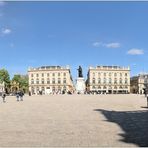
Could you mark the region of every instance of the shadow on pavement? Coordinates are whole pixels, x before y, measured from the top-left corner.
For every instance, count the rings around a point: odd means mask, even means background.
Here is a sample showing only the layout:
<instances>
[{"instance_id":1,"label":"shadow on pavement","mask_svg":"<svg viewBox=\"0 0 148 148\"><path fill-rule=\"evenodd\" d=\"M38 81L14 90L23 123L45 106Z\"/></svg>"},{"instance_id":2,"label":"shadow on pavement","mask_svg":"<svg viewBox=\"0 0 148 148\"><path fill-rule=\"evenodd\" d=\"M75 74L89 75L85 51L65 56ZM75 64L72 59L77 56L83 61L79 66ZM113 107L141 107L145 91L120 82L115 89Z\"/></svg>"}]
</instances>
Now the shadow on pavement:
<instances>
[{"instance_id":1,"label":"shadow on pavement","mask_svg":"<svg viewBox=\"0 0 148 148\"><path fill-rule=\"evenodd\" d=\"M130 111L112 111L100 109L96 109L93 111L98 111L102 113L106 118L108 122L113 122L117 124L121 127L124 132L124 134L118 134L124 139L120 140L127 143L132 143L137 145L141 147L144 147L148 146L148 110Z\"/></svg>"}]
</instances>

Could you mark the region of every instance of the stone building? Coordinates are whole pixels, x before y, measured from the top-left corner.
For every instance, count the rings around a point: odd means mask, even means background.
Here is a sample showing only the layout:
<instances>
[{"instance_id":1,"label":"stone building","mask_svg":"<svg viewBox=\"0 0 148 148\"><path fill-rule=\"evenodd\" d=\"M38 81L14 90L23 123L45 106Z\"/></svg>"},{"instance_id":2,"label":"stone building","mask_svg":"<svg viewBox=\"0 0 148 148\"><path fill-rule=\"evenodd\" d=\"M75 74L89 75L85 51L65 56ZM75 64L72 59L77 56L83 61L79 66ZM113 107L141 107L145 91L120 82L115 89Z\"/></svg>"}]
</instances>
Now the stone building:
<instances>
[{"instance_id":1,"label":"stone building","mask_svg":"<svg viewBox=\"0 0 148 148\"><path fill-rule=\"evenodd\" d=\"M5 91L4 82L2 83L0 83L0 93Z\"/></svg>"},{"instance_id":2,"label":"stone building","mask_svg":"<svg viewBox=\"0 0 148 148\"><path fill-rule=\"evenodd\" d=\"M98 66L96 67L89 67L86 84L87 91L97 91L99 93L129 93L130 91L130 69L129 67L111 66Z\"/></svg>"},{"instance_id":3,"label":"stone building","mask_svg":"<svg viewBox=\"0 0 148 148\"><path fill-rule=\"evenodd\" d=\"M74 91L74 87L72 78L69 66L65 67L57 66L41 66L43 67L35 68L30 68L28 69L29 85L29 90L31 93L32 94L40 94L38 93L46 94L50 94L59 93L57 94L64 92L68 92L68 91L72 92Z\"/></svg>"},{"instance_id":4,"label":"stone building","mask_svg":"<svg viewBox=\"0 0 148 148\"><path fill-rule=\"evenodd\" d=\"M144 92L144 88L145 90L148 84L148 74L138 74L140 75L131 77L130 81L131 85L131 93L136 93L143 94Z\"/></svg>"}]
</instances>

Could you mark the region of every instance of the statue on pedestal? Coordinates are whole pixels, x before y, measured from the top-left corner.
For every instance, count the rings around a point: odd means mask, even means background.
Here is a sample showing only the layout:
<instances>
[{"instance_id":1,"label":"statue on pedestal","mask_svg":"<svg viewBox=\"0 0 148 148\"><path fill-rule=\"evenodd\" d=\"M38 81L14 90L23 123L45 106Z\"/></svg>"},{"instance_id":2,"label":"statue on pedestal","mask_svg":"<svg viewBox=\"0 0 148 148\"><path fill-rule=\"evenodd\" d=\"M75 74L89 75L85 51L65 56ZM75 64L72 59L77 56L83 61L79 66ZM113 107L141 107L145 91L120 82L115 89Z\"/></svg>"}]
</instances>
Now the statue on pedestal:
<instances>
[{"instance_id":1,"label":"statue on pedestal","mask_svg":"<svg viewBox=\"0 0 148 148\"><path fill-rule=\"evenodd\" d=\"M77 68L78 72L78 77L83 77L82 71L82 67L80 65L78 69Z\"/></svg>"}]
</instances>

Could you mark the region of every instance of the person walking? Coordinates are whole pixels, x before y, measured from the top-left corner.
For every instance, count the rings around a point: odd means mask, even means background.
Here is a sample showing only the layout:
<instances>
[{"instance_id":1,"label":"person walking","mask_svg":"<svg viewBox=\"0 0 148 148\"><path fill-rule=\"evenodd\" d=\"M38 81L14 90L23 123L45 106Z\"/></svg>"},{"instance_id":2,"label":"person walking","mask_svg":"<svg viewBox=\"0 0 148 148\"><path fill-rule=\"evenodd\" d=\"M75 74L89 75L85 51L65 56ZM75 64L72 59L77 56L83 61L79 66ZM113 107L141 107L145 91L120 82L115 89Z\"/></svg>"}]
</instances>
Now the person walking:
<instances>
[{"instance_id":1,"label":"person walking","mask_svg":"<svg viewBox=\"0 0 148 148\"><path fill-rule=\"evenodd\" d=\"M18 102L19 100L19 92L17 90L16 94L16 98Z\"/></svg>"},{"instance_id":2,"label":"person walking","mask_svg":"<svg viewBox=\"0 0 148 148\"><path fill-rule=\"evenodd\" d=\"M6 93L4 92L2 93L3 103L7 102L6 101Z\"/></svg>"},{"instance_id":3,"label":"person walking","mask_svg":"<svg viewBox=\"0 0 148 148\"><path fill-rule=\"evenodd\" d=\"M19 93L20 101L23 101L23 98L24 94L21 90Z\"/></svg>"}]
</instances>

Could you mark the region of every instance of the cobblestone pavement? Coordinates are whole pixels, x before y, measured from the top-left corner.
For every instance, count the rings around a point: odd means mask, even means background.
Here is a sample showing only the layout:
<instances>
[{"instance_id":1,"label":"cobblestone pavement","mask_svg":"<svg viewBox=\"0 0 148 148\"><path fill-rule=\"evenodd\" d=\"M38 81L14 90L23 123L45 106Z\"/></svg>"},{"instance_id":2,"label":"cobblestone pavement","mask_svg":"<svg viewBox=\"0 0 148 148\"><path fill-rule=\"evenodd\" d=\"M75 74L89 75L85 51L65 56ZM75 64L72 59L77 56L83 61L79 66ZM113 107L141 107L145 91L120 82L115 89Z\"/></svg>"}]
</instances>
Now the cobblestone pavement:
<instances>
[{"instance_id":1,"label":"cobblestone pavement","mask_svg":"<svg viewBox=\"0 0 148 148\"><path fill-rule=\"evenodd\" d=\"M61 95L39 96L25 96L23 102L17 102L15 97L9 95L6 99L6 103L3 103L0 99L0 146L11 147L70 147L116 147L127 147L131 146L135 147L144 146L148 146L148 110L146 107L147 103L145 97L141 95L134 95L130 94L128 95Z\"/></svg>"}]
</instances>

